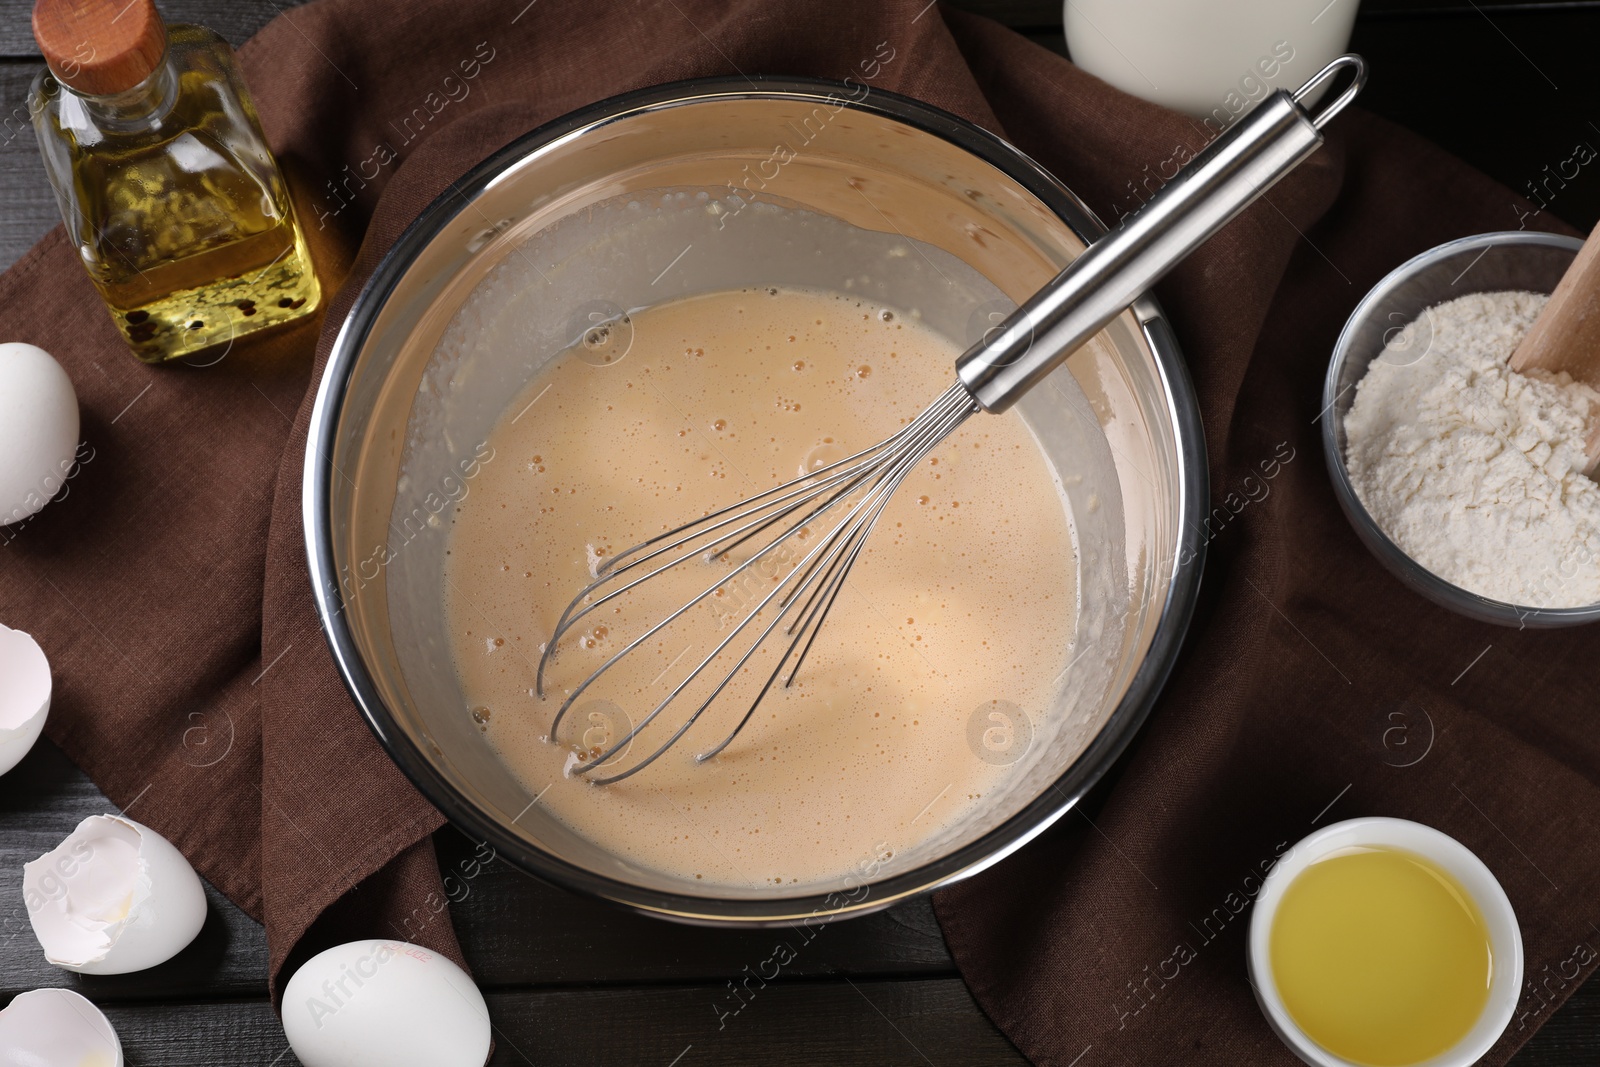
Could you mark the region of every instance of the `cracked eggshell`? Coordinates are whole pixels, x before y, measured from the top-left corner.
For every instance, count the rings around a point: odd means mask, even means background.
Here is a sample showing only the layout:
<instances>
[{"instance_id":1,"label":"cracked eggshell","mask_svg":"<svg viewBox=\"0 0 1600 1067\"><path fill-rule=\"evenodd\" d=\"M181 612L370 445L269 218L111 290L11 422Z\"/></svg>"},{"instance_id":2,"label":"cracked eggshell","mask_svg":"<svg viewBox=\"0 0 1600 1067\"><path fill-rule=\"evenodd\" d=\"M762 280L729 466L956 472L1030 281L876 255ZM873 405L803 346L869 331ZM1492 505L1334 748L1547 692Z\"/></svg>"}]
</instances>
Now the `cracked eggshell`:
<instances>
[{"instance_id":1,"label":"cracked eggshell","mask_svg":"<svg viewBox=\"0 0 1600 1067\"><path fill-rule=\"evenodd\" d=\"M120 816L105 815L86 818L57 848L24 866L24 897L33 929L50 964L84 974L118 974L142 970L166 961L187 946L202 928L208 910L203 887L188 861L163 837L141 824Z\"/></svg>"},{"instance_id":2,"label":"cracked eggshell","mask_svg":"<svg viewBox=\"0 0 1600 1067\"><path fill-rule=\"evenodd\" d=\"M49 353L31 344L13 342L0 344L0 525L14 524L36 513L61 490L74 465L79 440L80 416L74 389L66 372Z\"/></svg>"},{"instance_id":3,"label":"cracked eggshell","mask_svg":"<svg viewBox=\"0 0 1600 1067\"><path fill-rule=\"evenodd\" d=\"M51 988L20 993L0 1013L0 1067L34 1067L38 1065L84 1067L123 1067L124 1059L120 1042L110 1023L94 1004L76 992L67 989Z\"/></svg>"},{"instance_id":4,"label":"cracked eggshell","mask_svg":"<svg viewBox=\"0 0 1600 1067\"><path fill-rule=\"evenodd\" d=\"M29 634L0 625L0 774L6 773L25 757L40 735L49 709L52 692L52 681L48 662L41 648Z\"/></svg>"},{"instance_id":5,"label":"cracked eggshell","mask_svg":"<svg viewBox=\"0 0 1600 1067\"><path fill-rule=\"evenodd\" d=\"M316 955L298 969L285 987L282 1005L283 1026L293 1052L305 1067L484 1067L491 1048L491 1028L485 1000L469 976L457 965L435 952L404 942L373 940L347 943Z\"/></svg>"}]
</instances>

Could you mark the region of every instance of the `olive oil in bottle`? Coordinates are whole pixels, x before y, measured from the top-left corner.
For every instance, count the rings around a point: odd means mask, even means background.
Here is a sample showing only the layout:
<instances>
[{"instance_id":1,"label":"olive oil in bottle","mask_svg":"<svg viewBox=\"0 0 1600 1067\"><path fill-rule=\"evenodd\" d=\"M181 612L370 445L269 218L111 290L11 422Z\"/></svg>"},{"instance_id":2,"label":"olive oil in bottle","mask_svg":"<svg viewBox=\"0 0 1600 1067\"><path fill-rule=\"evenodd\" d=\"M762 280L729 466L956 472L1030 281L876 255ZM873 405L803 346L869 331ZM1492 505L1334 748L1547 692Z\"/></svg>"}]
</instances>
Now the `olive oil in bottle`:
<instances>
[{"instance_id":1,"label":"olive oil in bottle","mask_svg":"<svg viewBox=\"0 0 1600 1067\"><path fill-rule=\"evenodd\" d=\"M150 0L36 0L33 31L50 68L36 80L30 103L39 146L71 240L125 340L139 359L152 363L187 356L310 314L320 304L320 288L288 193L228 43L206 28L184 25L165 26Z\"/></svg>"}]
</instances>

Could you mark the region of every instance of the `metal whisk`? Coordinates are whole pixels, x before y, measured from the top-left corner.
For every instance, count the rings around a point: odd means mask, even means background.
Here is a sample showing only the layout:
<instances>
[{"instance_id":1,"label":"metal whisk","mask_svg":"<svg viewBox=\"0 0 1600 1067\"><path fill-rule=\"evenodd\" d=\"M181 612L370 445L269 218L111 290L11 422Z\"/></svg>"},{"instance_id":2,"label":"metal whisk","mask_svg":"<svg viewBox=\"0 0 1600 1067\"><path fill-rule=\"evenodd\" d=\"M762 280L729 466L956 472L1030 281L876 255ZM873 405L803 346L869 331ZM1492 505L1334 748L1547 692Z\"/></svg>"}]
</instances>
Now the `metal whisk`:
<instances>
[{"instance_id":1,"label":"metal whisk","mask_svg":"<svg viewBox=\"0 0 1600 1067\"><path fill-rule=\"evenodd\" d=\"M629 731L575 769L598 785L621 781L652 763L679 742L778 630L787 642L747 710L722 740L696 757L704 761L723 751L744 728L775 684L792 685L876 523L896 489L913 469L973 414L1004 412L1188 254L1322 145L1321 128L1354 98L1365 83L1366 64L1356 55L1337 58L1294 93L1279 89L1195 158L1119 229L1096 241L1051 282L957 360L955 384L898 432L870 448L755 496L669 530L606 560L562 613L540 659L535 688L543 697L545 671L560 642L581 620L630 591L686 564L728 562L733 550L752 544L754 551L610 657L568 694L553 719L549 736L554 740L568 711L609 669L755 567L771 586L723 639ZM680 725L649 756L616 773L596 774L664 713L719 659L733 663ZM1313 115L1300 102L1347 67L1354 75L1342 93Z\"/></svg>"}]
</instances>

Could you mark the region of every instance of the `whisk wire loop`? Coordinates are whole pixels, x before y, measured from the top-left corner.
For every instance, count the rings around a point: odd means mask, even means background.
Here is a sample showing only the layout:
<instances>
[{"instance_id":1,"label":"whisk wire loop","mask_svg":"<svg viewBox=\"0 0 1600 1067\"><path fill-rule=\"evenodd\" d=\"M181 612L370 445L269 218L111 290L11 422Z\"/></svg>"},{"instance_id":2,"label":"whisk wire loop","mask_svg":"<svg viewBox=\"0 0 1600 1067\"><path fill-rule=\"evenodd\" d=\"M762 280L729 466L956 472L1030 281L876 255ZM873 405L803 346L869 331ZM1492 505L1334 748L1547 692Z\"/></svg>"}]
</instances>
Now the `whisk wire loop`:
<instances>
[{"instance_id":1,"label":"whisk wire loop","mask_svg":"<svg viewBox=\"0 0 1600 1067\"><path fill-rule=\"evenodd\" d=\"M721 752L740 734L793 658L783 688L791 686L887 503L912 470L979 407L959 382L903 427L878 444L750 498L664 532L619 553L596 569L596 576L563 611L540 659L535 689L543 697L545 672L560 642L580 620L605 603L691 560L717 561L746 542L787 521L771 540L612 655L567 694L550 725L552 740L573 704L615 665L728 584L844 504L849 506L816 545L783 574L781 561L771 574L773 585L714 648L636 725L572 772L590 776L621 754L771 607L772 615L694 711L650 754L619 773L589 778L596 785L620 781L647 767L675 745L721 695L784 621L789 639L773 669L739 721L721 741L695 758L703 761ZM636 577L628 574L665 556L673 557ZM618 587L594 596L603 588L621 581Z\"/></svg>"}]
</instances>

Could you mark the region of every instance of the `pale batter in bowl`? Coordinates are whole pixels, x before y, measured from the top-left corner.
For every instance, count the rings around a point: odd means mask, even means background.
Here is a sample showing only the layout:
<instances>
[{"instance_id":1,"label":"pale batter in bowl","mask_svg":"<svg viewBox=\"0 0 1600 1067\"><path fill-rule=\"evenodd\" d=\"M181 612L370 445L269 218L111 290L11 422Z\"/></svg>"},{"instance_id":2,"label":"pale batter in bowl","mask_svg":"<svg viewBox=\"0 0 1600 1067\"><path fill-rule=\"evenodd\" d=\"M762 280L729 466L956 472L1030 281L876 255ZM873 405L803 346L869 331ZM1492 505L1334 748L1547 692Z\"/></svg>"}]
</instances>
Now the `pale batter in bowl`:
<instances>
[{"instance_id":1,"label":"pale batter in bowl","mask_svg":"<svg viewBox=\"0 0 1600 1067\"><path fill-rule=\"evenodd\" d=\"M618 650L662 604L604 608L554 659L547 699L534 696L534 670L557 616L603 558L678 523L845 456L891 433L949 385L958 346L905 314L840 294L763 288L701 295L655 306L612 328L632 334L554 359L511 403L488 439L494 454L455 509L445 572L447 621L469 714L538 802L585 837L640 866L717 886L806 885L916 844L968 813L1022 755L1034 730L1043 731L1070 656L1076 615L1075 554L1063 490L1028 428L1017 415L975 417L910 476L892 500L793 689L775 691L734 744L711 761L695 762L749 706L735 694L718 701L681 744L639 776L600 788L567 773L578 757L620 737L685 675L726 622L709 606L617 666L573 708L555 745L545 740L556 708L568 690ZM643 754L656 734L648 731L634 742ZM691 709L668 711L672 728Z\"/></svg>"}]
</instances>

